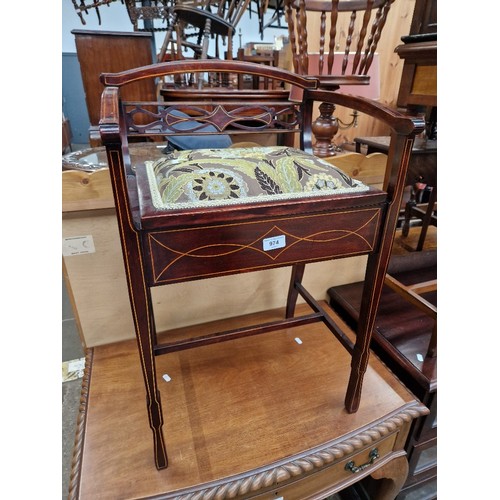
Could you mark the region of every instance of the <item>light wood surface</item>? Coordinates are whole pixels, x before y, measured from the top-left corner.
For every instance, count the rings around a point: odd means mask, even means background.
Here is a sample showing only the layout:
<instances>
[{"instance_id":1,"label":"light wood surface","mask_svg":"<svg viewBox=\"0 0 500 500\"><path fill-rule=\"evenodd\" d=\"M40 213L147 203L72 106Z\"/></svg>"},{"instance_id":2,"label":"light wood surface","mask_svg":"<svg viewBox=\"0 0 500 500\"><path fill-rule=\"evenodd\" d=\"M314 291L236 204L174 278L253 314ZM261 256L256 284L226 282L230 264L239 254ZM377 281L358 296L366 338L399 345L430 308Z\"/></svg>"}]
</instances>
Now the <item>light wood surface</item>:
<instances>
[{"instance_id":1,"label":"light wood surface","mask_svg":"<svg viewBox=\"0 0 500 500\"><path fill-rule=\"evenodd\" d=\"M157 371L165 418L165 434L169 457L169 468L159 471L155 468L151 452L151 436L143 403L144 391L136 342L132 340L96 347L89 352L82 396L81 416L78 425L70 498L91 499L128 498L277 498L285 491L287 499L325 498L317 495L336 491L400 457L411 419L428 412L373 355L365 379L361 406L355 414L348 414L344 408L344 394L349 372L350 356L323 325L315 324L306 326L175 353L157 357ZM275 319L284 313L276 310L199 326L172 332L177 336L198 334ZM379 446L380 459L359 475L344 470L345 463L354 457L357 465L363 463L374 446ZM303 314L308 306L302 305L297 313ZM324 471L327 466L333 466L329 476ZM393 472L382 473L378 474L390 478ZM167 383L162 377L166 374L171 379ZM187 491L199 495L187 497Z\"/></svg>"},{"instance_id":2,"label":"light wood surface","mask_svg":"<svg viewBox=\"0 0 500 500\"><path fill-rule=\"evenodd\" d=\"M368 155L364 155L360 153L347 153L329 158L324 158L324 160L340 168L346 173L352 177L362 181L366 184L382 189L387 162L387 155L382 153L373 153Z\"/></svg>"},{"instance_id":3,"label":"light wood surface","mask_svg":"<svg viewBox=\"0 0 500 500\"><path fill-rule=\"evenodd\" d=\"M62 207L63 212L69 212L96 209L113 208L114 204L113 196L111 188L109 170L106 168L93 172L87 172L75 170L62 171L62 198L63 202Z\"/></svg>"}]
</instances>

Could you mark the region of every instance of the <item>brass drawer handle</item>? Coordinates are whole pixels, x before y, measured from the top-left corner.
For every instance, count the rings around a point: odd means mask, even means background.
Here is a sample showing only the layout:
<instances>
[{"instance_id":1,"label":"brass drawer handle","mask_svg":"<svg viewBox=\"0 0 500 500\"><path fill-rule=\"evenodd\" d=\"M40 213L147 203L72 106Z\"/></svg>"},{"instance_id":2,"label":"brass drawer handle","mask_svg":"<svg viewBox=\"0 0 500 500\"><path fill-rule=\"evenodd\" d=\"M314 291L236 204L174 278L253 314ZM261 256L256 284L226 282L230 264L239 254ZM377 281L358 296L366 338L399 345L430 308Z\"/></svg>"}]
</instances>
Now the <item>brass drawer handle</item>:
<instances>
[{"instance_id":1,"label":"brass drawer handle","mask_svg":"<svg viewBox=\"0 0 500 500\"><path fill-rule=\"evenodd\" d=\"M349 470L353 473L357 473L363 470L374 463L374 462L379 456L378 450L379 449L375 448L369 452L370 461L366 463L359 466L355 465L354 461L352 461L348 462L345 466L345 470Z\"/></svg>"}]
</instances>

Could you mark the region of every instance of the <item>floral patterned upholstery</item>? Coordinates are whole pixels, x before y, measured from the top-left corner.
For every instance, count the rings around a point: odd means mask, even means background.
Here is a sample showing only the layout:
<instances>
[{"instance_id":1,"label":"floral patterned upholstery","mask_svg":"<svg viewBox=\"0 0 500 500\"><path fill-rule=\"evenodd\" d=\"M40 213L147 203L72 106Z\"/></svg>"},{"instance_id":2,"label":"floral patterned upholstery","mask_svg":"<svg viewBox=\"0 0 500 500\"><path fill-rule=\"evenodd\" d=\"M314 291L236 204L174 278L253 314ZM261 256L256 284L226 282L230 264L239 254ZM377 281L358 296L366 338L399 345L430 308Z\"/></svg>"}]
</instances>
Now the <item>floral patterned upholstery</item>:
<instances>
[{"instance_id":1,"label":"floral patterned upholstery","mask_svg":"<svg viewBox=\"0 0 500 500\"><path fill-rule=\"evenodd\" d=\"M215 206L240 203L262 202L271 199L285 199L366 191L370 188L347 175L326 161L297 149L273 146L269 147L210 149L175 151L158 160L145 162L153 203L156 209L164 210L205 206Z\"/></svg>"}]
</instances>

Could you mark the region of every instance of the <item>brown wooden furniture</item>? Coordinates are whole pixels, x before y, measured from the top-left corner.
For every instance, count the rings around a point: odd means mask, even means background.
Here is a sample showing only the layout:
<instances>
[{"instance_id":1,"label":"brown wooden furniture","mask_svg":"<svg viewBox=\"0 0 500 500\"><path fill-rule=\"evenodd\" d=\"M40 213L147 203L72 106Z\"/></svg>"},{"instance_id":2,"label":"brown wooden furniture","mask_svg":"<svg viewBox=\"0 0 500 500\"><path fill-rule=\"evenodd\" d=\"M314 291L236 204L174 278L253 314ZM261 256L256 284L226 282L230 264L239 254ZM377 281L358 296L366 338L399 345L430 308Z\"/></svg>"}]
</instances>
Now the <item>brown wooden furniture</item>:
<instances>
[{"instance_id":1,"label":"brown wooden furniture","mask_svg":"<svg viewBox=\"0 0 500 500\"><path fill-rule=\"evenodd\" d=\"M285 0L285 9L289 32L294 68L297 73L302 75L313 74L320 78L322 87L330 86L336 88L341 84L369 84L369 78L367 74L370 67L391 6L394 0L365 0L353 2L349 0ZM306 27L308 13L319 12L321 17L320 33L308 34ZM319 40L319 55L318 68L314 68L314 73L309 64L309 56L311 43L310 36L314 37L315 42ZM349 31L345 34L337 32L337 23L342 13L350 13ZM337 59L341 59L340 72L334 64Z\"/></svg>"},{"instance_id":2,"label":"brown wooden furniture","mask_svg":"<svg viewBox=\"0 0 500 500\"><path fill-rule=\"evenodd\" d=\"M407 238L411 226L418 222L421 227L419 238L414 250L419 251L423 249L429 225L437 226L437 140L431 140L417 137L413 147L409 165L406 183L410 193L406 201L401 223L403 228L402 235ZM391 137L385 136L378 137L355 137L356 151L371 154L375 152L387 153ZM427 198L423 198L423 194L427 195Z\"/></svg>"},{"instance_id":3,"label":"brown wooden furniture","mask_svg":"<svg viewBox=\"0 0 500 500\"><path fill-rule=\"evenodd\" d=\"M389 366L431 411L430 415L414 422L406 447L409 457L410 469L408 478L398 499L415 498L435 499L436 495L437 464L435 451L437 444L437 393L436 318L437 314L436 299L436 251L421 251L402 257L392 256L378 314L372 343L374 348ZM397 47L396 52L405 61L398 100L398 105L410 114L424 111L428 121L427 140L417 139L411 155L407 184L412 185L422 177L425 183L437 188L437 138L431 133L437 113L437 0L416 0L409 36L403 38L404 44ZM359 312L358 306L361 292L361 283L330 288L331 303L340 308L344 318L350 318L352 327ZM367 153L384 150L384 138L375 137L356 140L358 148L362 143L367 146ZM427 220L430 224L434 200L431 199L426 212L427 218L415 249L423 250ZM415 215L413 204L409 204L406 216L407 222L410 215ZM416 290L424 293L415 294Z\"/></svg>"},{"instance_id":4,"label":"brown wooden furniture","mask_svg":"<svg viewBox=\"0 0 500 500\"><path fill-rule=\"evenodd\" d=\"M409 233L411 223L416 219L421 221L421 228L418 240L415 249L416 251L420 251L424 248L425 240L430 225L437 227L437 186L428 186L422 182L416 182L412 187L410 200L406 204L402 229L402 236L407 237Z\"/></svg>"},{"instance_id":5,"label":"brown wooden furniture","mask_svg":"<svg viewBox=\"0 0 500 500\"><path fill-rule=\"evenodd\" d=\"M284 498L288 500L323 499L370 475L378 481L372 500L393 500L406 476L407 465L403 446L412 421L428 412L376 357L371 357L365 378L366 393L357 412L351 415L345 411L343 382L350 376L350 357L324 326L317 324L273 332L258 339L248 338L157 357L157 371L164 395L162 404L169 416L164 422L171 450L169 468L159 471L150 466L149 429L142 402L141 368L134 340L94 347L87 352L70 485L70 499L118 498L169 499L257 499ZM179 339L257 323L278 321L284 311L279 309L178 330L165 334ZM340 324L347 337L350 331L324 302L329 317ZM296 312L302 314L313 312L303 303Z\"/></svg>"},{"instance_id":6,"label":"brown wooden furniture","mask_svg":"<svg viewBox=\"0 0 500 500\"><path fill-rule=\"evenodd\" d=\"M286 22L282 19L284 16L284 0L253 0L256 7L256 13L258 18L259 28L259 33L262 39L264 39L264 31L268 28L276 28L287 29ZM272 14L267 19L266 16L272 10Z\"/></svg>"},{"instance_id":7,"label":"brown wooden furniture","mask_svg":"<svg viewBox=\"0 0 500 500\"><path fill-rule=\"evenodd\" d=\"M173 2L171 9L171 17L164 41L157 59L158 62L163 62L167 53L169 45L172 44L173 48L170 58L174 60L183 59L182 52L185 49L192 49L194 58L206 59L209 55L209 37L215 37L215 53L210 57L233 59L233 39L236 27L251 0L242 0L214 2L208 0L199 2ZM219 39L227 46L227 50L222 52L219 46ZM189 28L195 28L195 32L188 35ZM187 40L190 36L195 38L194 42Z\"/></svg>"},{"instance_id":8,"label":"brown wooden furniture","mask_svg":"<svg viewBox=\"0 0 500 500\"><path fill-rule=\"evenodd\" d=\"M408 498L436 498L437 461L436 457L437 441L437 359L436 352L432 349L435 345L437 305L436 285L437 281L437 251L425 251L405 255L393 256L389 267L390 279L384 287L373 334L372 348L398 377L430 410L430 414L417 419L412 425L405 447L408 454L409 466L409 474L400 494L396 497L401 500ZM358 316L363 283L353 283L329 288L330 303L351 326L355 327ZM412 296L410 300L401 294L401 286L392 286L396 278L409 292L416 287L420 290L418 297Z\"/></svg>"},{"instance_id":9,"label":"brown wooden furniture","mask_svg":"<svg viewBox=\"0 0 500 500\"><path fill-rule=\"evenodd\" d=\"M294 71L301 75L313 75L319 78L322 88L338 90L340 85L368 85L370 81L369 70L393 0L368 0L355 2L342 0L285 0L285 7ZM320 108L320 117L316 120L313 131L317 141L314 148L315 154L322 157L334 156L336 152L332 140L338 131L338 121L332 116L335 109L330 103L321 103ZM307 14L320 14L320 32L307 33ZM347 33L338 28L341 17L349 13L350 17ZM318 67L313 66L310 52L319 52ZM319 42L319 51L316 47Z\"/></svg>"},{"instance_id":10,"label":"brown wooden furniture","mask_svg":"<svg viewBox=\"0 0 500 500\"><path fill-rule=\"evenodd\" d=\"M265 53L245 54L245 48L239 48L237 54L237 59L240 61L252 62L275 67L279 67L279 51L274 50L270 53ZM238 74L238 88L241 89L247 88L256 89L267 89L271 88L274 81L267 78L254 78L250 80L250 85L248 86L243 74Z\"/></svg>"},{"instance_id":11,"label":"brown wooden furniture","mask_svg":"<svg viewBox=\"0 0 500 500\"><path fill-rule=\"evenodd\" d=\"M437 106L437 34L435 40L420 42L418 36L414 37L408 37L405 43L396 47L396 51L400 57L404 62L403 72L397 102L398 106L406 108L413 106Z\"/></svg>"},{"instance_id":12,"label":"brown wooden furniture","mask_svg":"<svg viewBox=\"0 0 500 500\"><path fill-rule=\"evenodd\" d=\"M178 61L101 76L106 88L103 94L100 132L106 149L113 188L128 285L147 394L147 406L154 443L155 464L159 470L168 466L166 446L163 434L163 415L155 368L155 356L166 353L320 321L328 327L352 356L352 366L344 403L348 413L355 413L359 407L364 374L368 363L370 337L390 254L414 135L423 129L423 121L403 116L377 103L361 98L316 89L320 82L279 69L236 61L197 60L188 62ZM247 163L233 165L223 158L236 153L228 150L209 152L213 166L200 170L196 162L173 180L166 175L175 170L181 156L170 156L168 173L151 173L152 165L131 165L128 153L128 140L135 137L203 133L208 124L227 134L252 133L299 134L301 150L311 152L311 121L313 106L317 100L358 110L382 121L393 130L384 190L360 187L341 172L322 166L326 171L316 177L310 171L316 167L314 156L307 157L309 168L285 163L270 170L274 153L260 157L261 166L250 171ZM278 322L241 328L182 341L159 342L155 330L151 288L166 284L274 268L292 265L285 318ZM248 103L238 98L238 90L234 90L234 101L212 99L213 111L202 112L202 103L195 96L190 105L200 113L189 132L176 126L186 120L171 112L179 109L179 103L135 103L120 100L120 87L145 79L188 72L248 73L279 80L285 85L303 89L303 102ZM349 340L302 285L305 263L368 254L362 309L355 345ZM313 181L316 190L310 193L295 191L276 192L276 180L284 186L301 178ZM244 183L237 180L244 170L263 189L261 197L243 199ZM313 308L314 314L301 317L293 315L298 294ZM188 196L200 195L197 201L176 205L181 192ZM336 191L328 182L341 183L340 177L352 188ZM150 125L138 125L135 121L137 114L149 116ZM219 188L228 195L221 200L209 198ZM171 205L162 206L163 196L175 195ZM282 181L269 177L282 171ZM286 112L275 112L275 106L287 107ZM280 154L296 154L285 147ZM182 154L196 156L199 150ZM162 185L166 187L161 196L158 191ZM189 186L180 183L191 178ZM165 162L154 165L161 169ZM240 151L241 157L250 152Z\"/></svg>"},{"instance_id":13,"label":"brown wooden furniture","mask_svg":"<svg viewBox=\"0 0 500 500\"><path fill-rule=\"evenodd\" d=\"M65 283L75 314L76 325L84 346L89 347L135 338L133 318L131 312L109 171L104 146L74 152L62 158L62 237L69 240L82 235L91 235L96 251L92 253L63 256L63 270ZM271 271L245 274L245 287L241 287L241 275L231 275L210 280L186 282L166 287L157 287L152 291L156 306L155 323L158 331L223 319L233 315L238 311L247 314L281 307L283 303L283 290L289 286L289 271L286 267ZM335 263L325 261L308 267L306 277L308 291L315 297L324 297L324 291L333 286L363 280L364 256L355 257ZM368 156L356 153L335 156L335 164L349 175L375 187L382 188L387 161L387 156L377 152ZM162 144L150 142L129 144L131 163L136 164L139 158L161 157ZM175 302L179 296L191 297L196 304L195 310L185 308L177 309L174 315L164 306ZM254 290L266 290L257 295ZM263 134L251 136L260 139Z\"/></svg>"},{"instance_id":14,"label":"brown wooden furniture","mask_svg":"<svg viewBox=\"0 0 500 500\"><path fill-rule=\"evenodd\" d=\"M396 48L396 52L404 61L403 71L397 105L406 108L410 114L416 113L423 110L428 119L430 129L434 128L437 102L437 33L421 35L410 35L404 38L405 43ZM417 185L412 184L413 189L411 198L407 204L403 229L403 235L407 237L410 227L410 221L415 218L421 220L422 227L416 251L422 250L429 225L437 226L437 171L436 158L427 169L434 167L434 175L420 176L413 179ZM421 194L419 187L421 183L430 188L430 193L425 203L419 203L418 199ZM420 41L422 36L431 40ZM429 2L435 8L436 2ZM437 141L431 141L436 144L437 150Z\"/></svg>"},{"instance_id":15,"label":"brown wooden furniture","mask_svg":"<svg viewBox=\"0 0 500 500\"><path fill-rule=\"evenodd\" d=\"M83 30L73 30L72 33L75 37L76 50L80 66L90 124L89 137L89 143L93 148L101 145L99 133L97 129L99 123L101 96L104 87L98 77L103 72L115 72L146 65L153 63L152 46L152 33L118 32ZM156 100L156 87L152 81L143 81L132 84L126 89L125 98L133 100Z\"/></svg>"},{"instance_id":16,"label":"brown wooden furniture","mask_svg":"<svg viewBox=\"0 0 500 500\"><path fill-rule=\"evenodd\" d=\"M399 45L395 50L404 63L397 103L400 108L406 109L409 114L424 113L428 124L426 134L429 139L436 139L434 131L437 127L437 0L416 0L409 36L402 37L403 44ZM429 225L437 226L437 165L434 164L435 172L431 179L424 177L420 179L416 178L411 182L421 182L432 188L429 198L423 206L419 206L418 200L419 192L418 187L414 191L406 209L404 231L404 236L408 235L410 219L415 218L422 220L422 228L416 250L420 251L424 245L426 235Z\"/></svg>"},{"instance_id":17,"label":"brown wooden furniture","mask_svg":"<svg viewBox=\"0 0 500 500\"><path fill-rule=\"evenodd\" d=\"M140 0L124 0L128 15L133 26L134 31L148 31L152 32L161 31L166 31L169 25L171 14L172 0L155 0L153 3ZM155 21L160 21L156 24L155 26Z\"/></svg>"}]
</instances>

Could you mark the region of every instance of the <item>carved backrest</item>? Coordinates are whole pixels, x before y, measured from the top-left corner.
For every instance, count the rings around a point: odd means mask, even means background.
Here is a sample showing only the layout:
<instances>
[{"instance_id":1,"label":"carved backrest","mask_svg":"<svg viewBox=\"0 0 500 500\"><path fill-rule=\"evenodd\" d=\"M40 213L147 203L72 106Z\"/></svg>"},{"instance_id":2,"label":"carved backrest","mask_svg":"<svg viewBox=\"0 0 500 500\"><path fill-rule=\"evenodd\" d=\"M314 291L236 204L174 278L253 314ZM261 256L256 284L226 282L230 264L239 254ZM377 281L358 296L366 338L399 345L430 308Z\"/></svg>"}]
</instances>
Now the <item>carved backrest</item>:
<instances>
[{"instance_id":1,"label":"carved backrest","mask_svg":"<svg viewBox=\"0 0 500 500\"><path fill-rule=\"evenodd\" d=\"M319 41L318 75L351 76L354 84L357 77L366 77L372 61L393 0L285 0L285 10L289 33L294 69L299 74L305 75L309 73L309 58L311 51L311 45L315 46ZM320 20L319 33L315 30L309 33L307 27L308 13L320 13ZM340 28L340 22L347 19L345 13L350 13L347 31ZM335 59L341 57L340 71L334 75L334 65ZM364 79L358 78L361 84Z\"/></svg>"},{"instance_id":2,"label":"carved backrest","mask_svg":"<svg viewBox=\"0 0 500 500\"><path fill-rule=\"evenodd\" d=\"M106 96L118 106L116 113L120 114L125 125L121 127L122 143L131 140L135 141L149 137L155 139L184 136L195 136L204 137L216 134L226 134L238 141L238 134L273 134L284 138L280 141L287 145L295 141L294 136L299 135L301 145L305 127L310 149L310 129L312 106L311 101L303 102L290 100L288 88L292 86L304 89L316 89L317 83L316 79L305 78L282 69L255 63L212 60L198 61L176 61L156 65L148 68L147 74L140 70L147 68L139 68L119 74L101 74L101 81L108 87L103 95L103 104L107 103ZM173 89L162 91L162 101L117 101L118 87L162 74L167 74L173 76L190 71L195 71L200 68L205 72L216 72L247 73L257 78L265 78L277 81L280 88L269 90L239 90L235 87L221 88L186 89L182 90ZM151 73L152 69L156 69L158 73Z\"/></svg>"}]
</instances>

